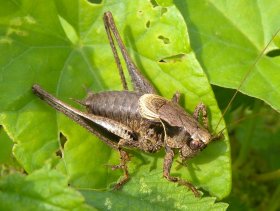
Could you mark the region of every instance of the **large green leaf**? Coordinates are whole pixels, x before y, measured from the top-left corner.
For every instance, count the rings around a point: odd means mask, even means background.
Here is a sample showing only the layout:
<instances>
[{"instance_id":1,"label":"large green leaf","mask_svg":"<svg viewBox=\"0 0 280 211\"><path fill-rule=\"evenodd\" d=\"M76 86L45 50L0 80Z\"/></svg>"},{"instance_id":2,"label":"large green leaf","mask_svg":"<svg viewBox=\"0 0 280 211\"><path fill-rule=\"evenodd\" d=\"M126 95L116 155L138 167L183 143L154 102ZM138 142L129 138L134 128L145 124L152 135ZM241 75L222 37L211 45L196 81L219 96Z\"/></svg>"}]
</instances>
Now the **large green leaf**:
<instances>
[{"instance_id":1,"label":"large green leaf","mask_svg":"<svg viewBox=\"0 0 280 211\"><path fill-rule=\"evenodd\" d=\"M118 179L121 173L110 171L104 164L118 163L118 154L96 138L61 114L58 114L34 96L31 91L31 87L34 83L38 83L48 91L69 104L74 104L69 98L82 99L86 94L84 87L97 91L106 90L121 90L121 84L102 21L104 11L112 11L120 33L134 60L143 72L153 83L163 96L170 98L177 89L184 94L184 106L189 111L193 111L196 105L202 101L209 107L212 128L215 127L221 115L209 84L190 47L187 30L181 15L174 5L164 8L158 6L154 8L150 1L106 1L101 4L91 4L84 0L80 1L49 1L45 4L30 0L6 1L1 6L0 31L1 35L0 50L6 54L0 58L0 94L0 122L15 143L14 154L23 167L29 173L41 167L47 161L68 175L73 186L83 188L104 188ZM197 157L189 161L188 168L172 169L172 172L190 181L215 196L222 198L228 194L231 187L230 155L228 140L213 143ZM137 152L129 167L132 174L138 171L138 166L142 156L141 152ZM151 166L155 158L163 159L163 153L152 156L148 156L145 160L145 165ZM59 149L63 152L62 160L56 153ZM154 171L146 171L147 175L154 174ZM162 169L161 165L156 167L157 172ZM66 144L60 143L66 138ZM222 123L218 129L224 128ZM186 189L185 194L190 194ZM159 180L161 175L157 173Z\"/></svg>"},{"instance_id":2,"label":"large green leaf","mask_svg":"<svg viewBox=\"0 0 280 211\"><path fill-rule=\"evenodd\" d=\"M279 112L280 110L280 80L279 69L280 65L279 48L279 40L280 34L276 37L266 50L257 64L255 64L257 58L265 48L274 35L280 28L280 21L279 17L280 1L261 0L257 1L252 0L248 1L239 0L233 1L225 1L221 0L215 1L203 0L198 2L195 0L175 1L177 6L183 15L189 28L191 42L193 47L200 62L210 78L210 82L220 86L232 88L238 88L246 74L250 72L245 81L242 85L240 91L248 95L260 98L270 105ZM253 70L249 71L253 66Z\"/></svg>"},{"instance_id":3,"label":"large green leaf","mask_svg":"<svg viewBox=\"0 0 280 211\"><path fill-rule=\"evenodd\" d=\"M113 191L104 193L104 192L88 190L82 190L82 193L85 197L88 204L91 204L95 207L101 210L213 210L217 211L226 209L228 205L224 203L215 203L215 198L213 197L193 198L193 194L190 192L186 192L184 187L179 187L173 183L166 183L165 179L161 177L162 171L158 170L148 174L148 166L146 165L141 167L139 172L135 174L129 183L125 186L121 192ZM159 161L157 164L161 164Z\"/></svg>"},{"instance_id":4,"label":"large green leaf","mask_svg":"<svg viewBox=\"0 0 280 211\"><path fill-rule=\"evenodd\" d=\"M7 135L2 127L0 125L0 147L1 145L0 152L0 165L4 163L6 163L10 161L12 156L11 157L12 152L12 148L13 144L12 142Z\"/></svg>"},{"instance_id":5,"label":"large green leaf","mask_svg":"<svg viewBox=\"0 0 280 211\"><path fill-rule=\"evenodd\" d=\"M3 210L71 210L93 210L89 206L85 204L85 200L83 196L77 191L67 186L67 178L63 175L54 170L44 168L33 173L25 177L23 175L17 174L10 175L5 177L0 180L0 209Z\"/></svg>"}]
</instances>

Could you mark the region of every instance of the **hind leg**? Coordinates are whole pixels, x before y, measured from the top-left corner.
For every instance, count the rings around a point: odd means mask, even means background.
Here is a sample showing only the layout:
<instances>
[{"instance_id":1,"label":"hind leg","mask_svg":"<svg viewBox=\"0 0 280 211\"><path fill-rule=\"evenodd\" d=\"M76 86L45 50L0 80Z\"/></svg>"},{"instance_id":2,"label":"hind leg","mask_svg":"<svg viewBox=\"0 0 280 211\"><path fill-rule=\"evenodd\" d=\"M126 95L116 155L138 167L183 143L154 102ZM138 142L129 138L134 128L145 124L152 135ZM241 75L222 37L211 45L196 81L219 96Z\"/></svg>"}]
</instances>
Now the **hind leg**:
<instances>
[{"instance_id":1,"label":"hind leg","mask_svg":"<svg viewBox=\"0 0 280 211\"><path fill-rule=\"evenodd\" d=\"M121 66L120 61L113 39L112 34L113 34L118 45L120 49L126 64L128 71L130 75L133 86L135 91L137 91L141 93L156 93L156 91L152 84L143 76L134 63L128 53L126 47L125 47L118 31L115 25L115 23L112 15L111 12L105 12L103 18L106 31L111 46L119 71L124 89L128 90L127 89L127 86L123 72L123 70Z\"/></svg>"}]
</instances>

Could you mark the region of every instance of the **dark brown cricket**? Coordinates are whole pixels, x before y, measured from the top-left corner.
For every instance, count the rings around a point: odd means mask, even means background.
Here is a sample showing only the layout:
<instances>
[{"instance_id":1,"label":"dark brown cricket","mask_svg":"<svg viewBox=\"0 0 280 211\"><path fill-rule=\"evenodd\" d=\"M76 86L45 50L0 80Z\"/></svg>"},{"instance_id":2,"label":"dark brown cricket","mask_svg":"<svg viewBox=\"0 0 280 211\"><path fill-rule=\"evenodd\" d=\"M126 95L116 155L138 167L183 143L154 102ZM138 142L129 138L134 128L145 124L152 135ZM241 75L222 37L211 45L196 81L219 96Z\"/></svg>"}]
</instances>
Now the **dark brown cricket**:
<instances>
[{"instance_id":1,"label":"dark brown cricket","mask_svg":"<svg viewBox=\"0 0 280 211\"><path fill-rule=\"evenodd\" d=\"M96 93L89 93L86 99L78 102L86 107L87 112L80 111L62 102L42 89L39 85L33 85L32 90L39 97L57 110L63 113L98 137L112 148L119 151L121 161L119 165L113 166L113 169L121 168L124 172L124 177L116 184L116 188L119 188L128 181L129 177L127 166L129 156L124 148L133 148L152 153L161 150L163 147L165 151L163 170L163 176L168 180L186 186L191 189L197 197L199 194L196 188L190 183L180 178L171 176L170 172L173 161L175 150L178 149L181 159L186 160L194 156L208 145L212 141L218 137L212 137L208 129L208 122L206 108L202 103L197 106L193 115L188 114L178 103L180 98L180 94L176 92L171 100L166 99L158 95L154 87L140 72L129 56L117 30L111 13L107 11L104 15L104 24L119 72L124 90L122 91L111 91ZM134 91L128 91L127 84L120 61L112 35L113 34L117 42L125 61L132 83ZM199 122L199 117L202 113L203 127Z\"/></svg>"}]
</instances>

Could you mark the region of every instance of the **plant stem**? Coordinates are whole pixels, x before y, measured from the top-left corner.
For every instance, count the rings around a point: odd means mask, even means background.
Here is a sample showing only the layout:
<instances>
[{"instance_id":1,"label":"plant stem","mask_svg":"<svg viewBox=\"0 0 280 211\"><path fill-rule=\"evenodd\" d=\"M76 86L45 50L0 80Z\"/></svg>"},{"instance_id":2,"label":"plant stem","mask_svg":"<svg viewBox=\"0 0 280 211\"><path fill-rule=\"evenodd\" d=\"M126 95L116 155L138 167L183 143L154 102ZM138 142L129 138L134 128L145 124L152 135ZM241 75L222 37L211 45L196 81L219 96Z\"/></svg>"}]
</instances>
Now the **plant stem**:
<instances>
[{"instance_id":1,"label":"plant stem","mask_svg":"<svg viewBox=\"0 0 280 211\"><path fill-rule=\"evenodd\" d=\"M275 211L280 209L278 209L280 206L279 200L280 196L280 185L278 185L271 198L271 199L268 204L268 209L266 210L271 211Z\"/></svg>"},{"instance_id":2,"label":"plant stem","mask_svg":"<svg viewBox=\"0 0 280 211\"><path fill-rule=\"evenodd\" d=\"M263 181L261 182L269 181L273 180L280 179L280 169L267 173L259 174L254 176L252 179L256 181Z\"/></svg>"},{"instance_id":3,"label":"plant stem","mask_svg":"<svg viewBox=\"0 0 280 211\"><path fill-rule=\"evenodd\" d=\"M239 154L236 160L233 165L233 168L236 169L243 165L243 164L247 159L251 147L251 143L253 138L253 134L255 130L256 124L256 120L254 119L249 119L247 125L246 130L244 134L244 138L242 142L243 142L241 146L242 146ZM262 103L261 101L255 100L254 106L252 111L253 115L256 113L258 113L261 107Z\"/></svg>"}]
</instances>

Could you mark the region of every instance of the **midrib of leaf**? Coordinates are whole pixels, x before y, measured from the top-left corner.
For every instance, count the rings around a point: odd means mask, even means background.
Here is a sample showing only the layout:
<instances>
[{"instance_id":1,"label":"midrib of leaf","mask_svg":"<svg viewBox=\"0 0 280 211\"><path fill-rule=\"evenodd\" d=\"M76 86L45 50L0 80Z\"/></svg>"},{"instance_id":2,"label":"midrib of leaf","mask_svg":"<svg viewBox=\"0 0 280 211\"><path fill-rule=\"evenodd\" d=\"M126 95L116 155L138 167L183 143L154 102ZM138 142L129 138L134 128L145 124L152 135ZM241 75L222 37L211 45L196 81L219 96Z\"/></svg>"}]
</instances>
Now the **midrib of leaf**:
<instances>
[{"instance_id":1,"label":"midrib of leaf","mask_svg":"<svg viewBox=\"0 0 280 211\"><path fill-rule=\"evenodd\" d=\"M67 58L65 61L65 62L62 68L58 77L58 79L56 89L56 96L59 96L59 89L61 85L61 80L65 70L67 66L67 65L71 59L72 56L74 52L74 50L72 49Z\"/></svg>"}]
</instances>

